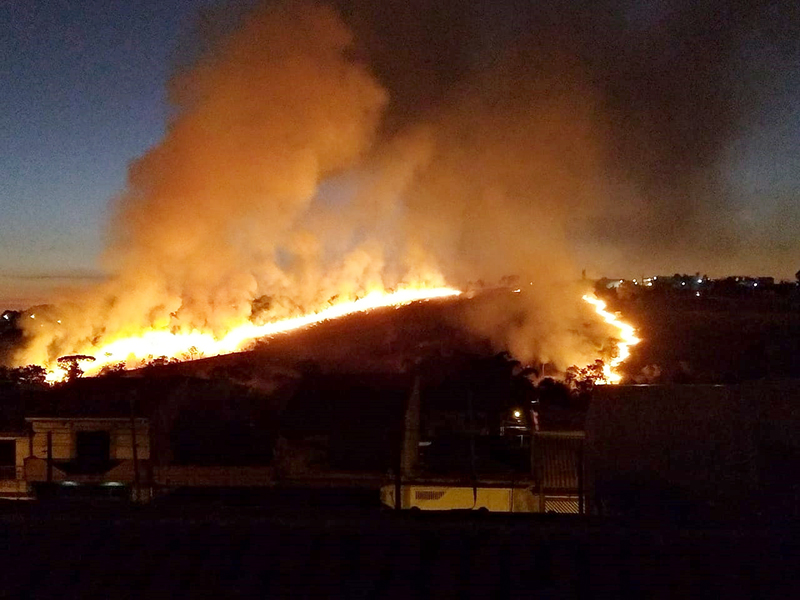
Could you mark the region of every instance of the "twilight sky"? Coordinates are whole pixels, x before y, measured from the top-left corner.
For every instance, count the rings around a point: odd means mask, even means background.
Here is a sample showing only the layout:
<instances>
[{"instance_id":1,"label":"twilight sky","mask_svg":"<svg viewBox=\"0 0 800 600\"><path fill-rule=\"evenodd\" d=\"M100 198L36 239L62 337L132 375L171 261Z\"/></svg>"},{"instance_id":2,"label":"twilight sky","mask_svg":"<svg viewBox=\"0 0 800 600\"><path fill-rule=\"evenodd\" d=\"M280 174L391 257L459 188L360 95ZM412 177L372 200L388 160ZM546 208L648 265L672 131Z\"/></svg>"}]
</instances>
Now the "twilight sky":
<instances>
[{"instance_id":1,"label":"twilight sky","mask_svg":"<svg viewBox=\"0 0 800 600\"><path fill-rule=\"evenodd\" d=\"M124 187L127 164L159 140L163 133L168 110L165 92L180 35L191 25L199 7L209 2L194 1L14 0L0 4L0 26L5 33L0 38L0 208L0 304L20 306L46 298L52 286L98 275L109 199Z\"/></svg>"},{"instance_id":2,"label":"twilight sky","mask_svg":"<svg viewBox=\"0 0 800 600\"><path fill-rule=\"evenodd\" d=\"M211 0L9 0L0 4L0 225L0 308L22 307L49 299L52 289L101 277L100 255L104 246L109 201L124 188L128 164L161 139L169 113L165 87L181 55L197 45L192 33L199 9L215 3ZM800 266L800 56L794 22L786 23L781 11L754 20L757 26L739 28L733 38L736 71L725 72L726 93L737 95L731 104L744 115L719 144L714 163L725 194L713 208L713 217L725 226L729 243L713 264L701 264L696 253L671 252L646 264L663 273L705 271L711 274L763 274L789 279ZM603 235L593 231L590 241L577 247L596 275L632 276L625 259L637 242L615 245L615 234L609 234L608 247L603 247ZM477 3L480 20L494 23L474 53L481 54L498 39L513 35L517 16L513 2L502 3L502 10L487 2ZM654 27L670 11L671 2L622 2L614 8L630 30ZM417 100L403 103L404 78L387 75L389 92L400 91L394 119ZM391 69L391 60L378 57L374 64L380 78ZM431 46L435 52L452 50L445 41ZM627 88L610 85L625 102ZM427 90L420 85L417 95L406 96L425 99ZM627 237L638 235L635 227L621 230ZM447 19L432 26L448 32ZM345 1L337 4L354 9L359 3ZM652 252L653 244L642 244L643 252ZM459 2L445 2L452 10Z\"/></svg>"}]
</instances>

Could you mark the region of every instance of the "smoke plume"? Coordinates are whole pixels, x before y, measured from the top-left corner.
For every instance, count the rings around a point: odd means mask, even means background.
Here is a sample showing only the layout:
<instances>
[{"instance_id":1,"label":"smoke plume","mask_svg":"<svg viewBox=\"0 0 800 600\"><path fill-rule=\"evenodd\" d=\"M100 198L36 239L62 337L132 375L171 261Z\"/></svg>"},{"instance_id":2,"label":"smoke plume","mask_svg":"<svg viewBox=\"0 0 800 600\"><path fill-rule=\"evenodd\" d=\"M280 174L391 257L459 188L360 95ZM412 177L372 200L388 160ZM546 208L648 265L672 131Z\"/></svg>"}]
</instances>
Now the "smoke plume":
<instances>
[{"instance_id":1,"label":"smoke plume","mask_svg":"<svg viewBox=\"0 0 800 600\"><path fill-rule=\"evenodd\" d=\"M489 3L342 0L334 5L294 2L261 4L169 83L174 114L164 139L130 167L127 187L116 200L107 255L110 280L52 313L69 324L32 330L21 362L49 363L60 354L96 349L105 340L152 327L220 332L243 321L279 317L319 307L333 297L353 297L373 288L419 283L467 286L512 276L521 293L464 313L464 324L525 360L550 361L562 367L595 358L605 330L588 324L587 309L581 302L580 269L606 267L625 255L628 269L652 269L665 262L652 257L707 257L734 250L735 228L716 224L727 191L718 171L728 142L740 127L742 105L734 100L737 84L729 75L740 59L745 25L762 15L751 14L736 23L733 3L612 3L548 5Z\"/></svg>"}]
</instances>

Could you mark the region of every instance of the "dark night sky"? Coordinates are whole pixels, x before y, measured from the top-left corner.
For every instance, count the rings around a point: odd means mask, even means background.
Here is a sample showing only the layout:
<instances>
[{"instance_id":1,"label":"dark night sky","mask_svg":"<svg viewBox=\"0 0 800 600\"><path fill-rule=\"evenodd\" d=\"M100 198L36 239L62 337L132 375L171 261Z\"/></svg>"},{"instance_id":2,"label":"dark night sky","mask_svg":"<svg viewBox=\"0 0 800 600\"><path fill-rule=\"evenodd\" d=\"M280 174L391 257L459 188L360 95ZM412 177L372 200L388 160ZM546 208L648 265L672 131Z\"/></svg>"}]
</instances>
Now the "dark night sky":
<instances>
[{"instance_id":1,"label":"dark night sky","mask_svg":"<svg viewBox=\"0 0 800 600\"><path fill-rule=\"evenodd\" d=\"M0 306L19 306L46 299L54 286L98 277L110 200L124 187L127 165L161 139L169 112L165 86L185 45L189 45L199 8L214 3L210 0L113 1L85 0L9 0L0 4L0 149ZM745 115L724 141L714 160L726 193L714 210L719 221L730 225L737 243L715 273L765 274L789 278L800 266L800 204L800 66L792 22L785 23L786 3L781 10L737 29L733 61L725 93L738 95L732 104ZM475 22L492 21L475 52L483 52L496 38L515 34L513 3L505 2L503 11L488 3L470 4ZM671 2L624 3L614 9L631 29L650 27L670 11ZM662 264L662 272L705 270L705 266L684 259ZM443 51L462 48L461 59L479 61L455 34L451 44L433 47ZM604 266L613 275L636 276L611 254ZM448 29L447 17L437 25L442 32ZM587 245L584 251L591 255L595 246ZM785 37L772 45L774 35ZM778 33L771 27L781 21ZM445 2L451 9L459 3Z\"/></svg>"}]
</instances>

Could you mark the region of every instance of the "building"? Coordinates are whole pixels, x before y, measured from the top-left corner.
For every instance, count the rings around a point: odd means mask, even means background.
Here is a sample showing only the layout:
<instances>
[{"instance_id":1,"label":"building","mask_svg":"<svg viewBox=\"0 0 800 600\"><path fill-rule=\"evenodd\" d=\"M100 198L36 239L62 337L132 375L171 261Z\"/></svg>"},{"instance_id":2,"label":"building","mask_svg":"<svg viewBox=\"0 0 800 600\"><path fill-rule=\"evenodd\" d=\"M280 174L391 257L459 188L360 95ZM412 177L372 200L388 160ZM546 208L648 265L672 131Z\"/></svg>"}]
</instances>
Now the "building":
<instances>
[{"instance_id":1,"label":"building","mask_svg":"<svg viewBox=\"0 0 800 600\"><path fill-rule=\"evenodd\" d=\"M552 513L583 514L588 508L584 487L584 433L579 431L535 432L531 439L531 474L526 476L481 475L471 478L465 473L460 476L438 477L419 475L404 476L394 482L385 484L381 489L381 503L396 510L395 498L400 497L402 509L414 509L434 511L461 510L485 510L491 512L518 513Z\"/></svg>"},{"instance_id":2,"label":"building","mask_svg":"<svg viewBox=\"0 0 800 600\"><path fill-rule=\"evenodd\" d=\"M101 414L70 415L52 414L25 417L29 427L29 454L24 460L24 478L38 497L67 495L129 497L143 501L150 494L151 480L149 467L150 449L149 422L146 418L125 416L106 411Z\"/></svg>"},{"instance_id":3,"label":"building","mask_svg":"<svg viewBox=\"0 0 800 600\"><path fill-rule=\"evenodd\" d=\"M264 488L274 484L273 469L261 448L250 443L255 436L265 446L272 443L263 431L238 426L242 418L231 399L208 382L183 378L152 380L145 378L105 377L83 379L50 389L33 386L5 385L0 390L0 498L48 499L112 499L145 502L160 494L183 488ZM186 420L185 415L199 415L203 418Z\"/></svg>"},{"instance_id":4,"label":"building","mask_svg":"<svg viewBox=\"0 0 800 600\"><path fill-rule=\"evenodd\" d=\"M531 470L534 482L533 490L536 497L535 512L583 514L587 511L585 478L586 470L584 455L585 435L583 431L540 431L533 434L531 440Z\"/></svg>"},{"instance_id":5,"label":"building","mask_svg":"<svg viewBox=\"0 0 800 600\"><path fill-rule=\"evenodd\" d=\"M29 455L29 439L28 430L24 421L22 409L25 398L25 392L18 386L0 382L0 499L25 499L30 497L27 483L24 476L24 459Z\"/></svg>"},{"instance_id":6,"label":"building","mask_svg":"<svg viewBox=\"0 0 800 600\"><path fill-rule=\"evenodd\" d=\"M595 509L606 514L642 514L684 516L735 516L766 517L800 516L800 389L796 381L776 381L724 386L718 385L605 386L598 389L587 417L587 462Z\"/></svg>"},{"instance_id":7,"label":"building","mask_svg":"<svg viewBox=\"0 0 800 600\"><path fill-rule=\"evenodd\" d=\"M96 380L45 391L37 386L5 384L0 389L0 499L28 499L58 495L94 495L146 499L150 482L149 472L151 438L149 419L140 413L133 387Z\"/></svg>"},{"instance_id":8,"label":"building","mask_svg":"<svg viewBox=\"0 0 800 600\"><path fill-rule=\"evenodd\" d=\"M406 406L400 468L393 481L382 486L380 496L382 504L392 509L413 509L435 511L460 510L478 510L509 513L583 513L586 507L584 488L584 434L580 431L539 432L531 431L522 409L512 409L503 420L501 436L493 439L506 443L508 437L530 440L530 460L525 460L528 471L509 469L510 465L499 465L501 469L488 472L479 465L478 454L476 450L477 437L492 442L490 436L477 436L475 429L468 435L469 447L460 452L450 445L448 455L454 457L465 456L471 465L467 468L451 470L448 474L433 474L430 462L423 469L420 462L420 395L417 381L407 399Z\"/></svg>"},{"instance_id":9,"label":"building","mask_svg":"<svg viewBox=\"0 0 800 600\"><path fill-rule=\"evenodd\" d=\"M0 499L25 499L30 497L29 490L24 471L24 462L29 450L29 436L26 430L22 427L15 429L7 429L0 431Z\"/></svg>"}]
</instances>

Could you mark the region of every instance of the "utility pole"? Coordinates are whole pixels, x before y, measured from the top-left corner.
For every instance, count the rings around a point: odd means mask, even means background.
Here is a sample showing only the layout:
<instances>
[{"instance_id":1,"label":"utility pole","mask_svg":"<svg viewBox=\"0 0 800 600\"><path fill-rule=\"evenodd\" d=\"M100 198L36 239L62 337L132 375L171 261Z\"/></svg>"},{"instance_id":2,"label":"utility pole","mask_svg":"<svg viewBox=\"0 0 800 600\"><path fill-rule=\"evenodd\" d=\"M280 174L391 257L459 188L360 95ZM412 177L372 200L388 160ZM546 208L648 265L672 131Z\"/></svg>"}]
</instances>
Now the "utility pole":
<instances>
[{"instance_id":1,"label":"utility pole","mask_svg":"<svg viewBox=\"0 0 800 600\"><path fill-rule=\"evenodd\" d=\"M413 477L417 469L419 460L420 420L420 376L416 375L413 382L412 388L407 401L404 423L403 450L401 469L401 473L405 478Z\"/></svg>"},{"instance_id":2,"label":"utility pole","mask_svg":"<svg viewBox=\"0 0 800 600\"><path fill-rule=\"evenodd\" d=\"M130 418L131 434L132 454L134 470L134 501L139 502L141 499L141 493L137 442L136 429L135 404L135 396L131 394L130 403Z\"/></svg>"},{"instance_id":3,"label":"utility pole","mask_svg":"<svg viewBox=\"0 0 800 600\"><path fill-rule=\"evenodd\" d=\"M47 454L47 482L51 484L53 475L52 470L52 456L53 452L52 435L52 431L48 430L46 434Z\"/></svg>"},{"instance_id":4,"label":"utility pole","mask_svg":"<svg viewBox=\"0 0 800 600\"><path fill-rule=\"evenodd\" d=\"M395 510L402 510L402 482L412 477L416 471L419 460L420 414L420 374L415 374L411 391L406 401L401 439L400 459L395 479Z\"/></svg>"}]
</instances>

